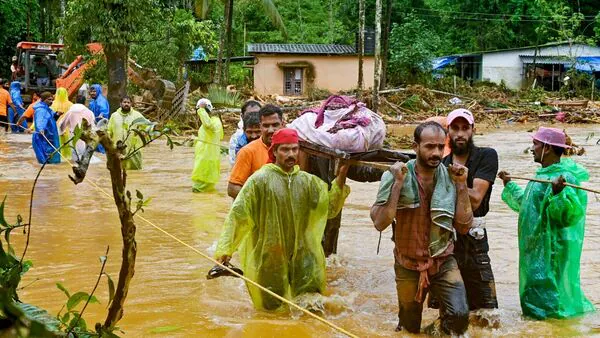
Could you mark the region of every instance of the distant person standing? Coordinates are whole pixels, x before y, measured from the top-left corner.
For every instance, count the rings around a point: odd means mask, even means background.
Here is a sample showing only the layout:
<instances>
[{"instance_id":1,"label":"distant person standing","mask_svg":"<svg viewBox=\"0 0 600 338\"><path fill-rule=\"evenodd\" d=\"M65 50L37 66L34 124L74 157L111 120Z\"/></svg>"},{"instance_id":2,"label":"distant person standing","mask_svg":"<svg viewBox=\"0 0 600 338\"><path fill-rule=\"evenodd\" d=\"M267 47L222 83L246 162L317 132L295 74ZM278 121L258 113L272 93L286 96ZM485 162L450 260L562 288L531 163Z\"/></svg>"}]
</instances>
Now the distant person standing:
<instances>
[{"instance_id":1,"label":"distant person standing","mask_svg":"<svg viewBox=\"0 0 600 338\"><path fill-rule=\"evenodd\" d=\"M195 147L195 161L192 176L193 185L192 192L208 192L214 190L215 184L219 181L220 175L221 149L219 144L223 137L223 126L220 118L214 111L211 102L207 99L200 99L196 106L198 115L202 123L201 127L199 128L198 135Z\"/></svg>"},{"instance_id":2,"label":"distant person standing","mask_svg":"<svg viewBox=\"0 0 600 338\"><path fill-rule=\"evenodd\" d=\"M89 108L94 114L97 122L103 118L109 119L110 115L110 108L107 99L103 96L101 84L93 84L90 89L89 92L91 100L89 104Z\"/></svg>"},{"instance_id":3,"label":"distant person standing","mask_svg":"<svg viewBox=\"0 0 600 338\"><path fill-rule=\"evenodd\" d=\"M35 132L32 137L32 145L37 159L40 164L49 163L60 163L60 154L54 151L60 147L59 139L59 135L56 122L58 116L50 107L53 102L53 95L49 92L42 92L40 101L34 107L34 118Z\"/></svg>"},{"instance_id":4,"label":"distant person standing","mask_svg":"<svg viewBox=\"0 0 600 338\"><path fill-rule=\"evenodd\" d=\"M20 69L17 62L18 62L17 56L13 56L12 59L11 68L10 66L11 72L11 81L16 81L19 75Z\"/></svg>"},{"instance_id":5,"label":"distant person standing","mask_svg":"<svg viewBox=\"0 0 600 338\"><path fill-rule=\"evenodd\" d=\"M0 130L4 129L5 132L7 132L9 128L8 107L11 107L16 112L16 107L13 103L10 93L4 87L6 80L0 78Z\"/></svg>"},{"instance_id":6,"label":"distant person standing","mask_svg":"<svg viewBox=\"0 0 600 338\"><path fill-rule=\"evenodd\" d=\"M236 158L239 151L242 147L251 142L251 139L250 141L244 138L244 126L243 122L244 118L247 114L259 112L261 108L261 104L259 102L252 100L248 100L241 108L241 118L238 123L238 127L234 134L231 137L229 143L229 161L232 168L235 163Z\"/></svg>"}]
</instances>

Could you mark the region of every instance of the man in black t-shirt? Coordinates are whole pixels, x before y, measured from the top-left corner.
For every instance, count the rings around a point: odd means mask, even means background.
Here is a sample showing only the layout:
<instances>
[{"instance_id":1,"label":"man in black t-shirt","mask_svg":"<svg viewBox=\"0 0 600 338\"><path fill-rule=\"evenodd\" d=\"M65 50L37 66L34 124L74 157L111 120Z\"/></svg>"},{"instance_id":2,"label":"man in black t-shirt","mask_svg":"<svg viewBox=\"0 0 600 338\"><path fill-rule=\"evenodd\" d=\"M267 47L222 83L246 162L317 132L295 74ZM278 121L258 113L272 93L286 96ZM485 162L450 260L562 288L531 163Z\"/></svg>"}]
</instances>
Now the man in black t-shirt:
<instances>
[{"instance_id":1,"label":"man in black t-shirt","mask_svg":"<svg viewBox=\"0 0 600 338\"><path fill-rule=\"evenodd\" d=\"M472 113L465 109L458 109L451 112L447 118L449 139L452 152L443 159L443 164L447 166L453 163L461 164L468 168L468 174L467 183L474 219L473 225L468 234L463 235L457 234L457 240L455 244L454 255L458 263L465 285L468 303L470 310L498 308L494 279L488 254L489 248L484 218L489 210L489 202L494 181L498 171L498 157L495 149L475 146L473 141L474 127L474 119Z\"/></svg>"}]
</instances>

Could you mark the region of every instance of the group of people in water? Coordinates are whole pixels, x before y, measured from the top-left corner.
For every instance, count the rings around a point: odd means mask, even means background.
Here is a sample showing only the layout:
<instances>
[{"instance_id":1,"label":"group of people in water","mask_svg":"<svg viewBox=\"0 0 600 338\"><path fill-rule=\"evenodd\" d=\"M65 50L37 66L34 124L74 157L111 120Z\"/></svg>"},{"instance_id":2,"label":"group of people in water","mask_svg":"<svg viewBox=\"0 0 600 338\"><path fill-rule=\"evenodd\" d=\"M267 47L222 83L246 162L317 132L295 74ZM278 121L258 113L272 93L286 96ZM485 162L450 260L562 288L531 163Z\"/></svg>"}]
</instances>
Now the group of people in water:
<instances>
[{"instance_id":1,"label":"group of people in water","mask_svg":"<svg viewBox=\"0 0 600 338\"><path fill-rule=\"evenodd\" d=\"M469 327L469 312L493 310L498 307L486 226L492 189L498 176L503 182L502 200L519 215L516 230L519 241L519 293L523 314L536 319L571 317L595 310L581 289L579 273L587 204L587 193L574 187L589 179L587 170L563 154L569 147L563 130L541 127L532 136L533 161L541 165L535 177L552 183L532 181L523 189L512 180L509 172L499 171L498 153L492 148L475 146L475 118L469 110L457 109L444 116L421 123L415 128L413 139L414 160L396 162L387 170L369 168L369 181L380 181L377 196L370 210L374 228L380 232L391 226L394 244L394 267L399 309L396 330L419 334L424 304L439 309L439 318L425 329L426 333L463 334ZM234 201L224 223L215 254L220 263L230 265L236 251L241 269L246 277L289 300L308 293L324 293L326 286L326 256L336 251L325 249L328 220L338 216L351 189L345 182L355 166L340 159L334 179L328 180L308 172L311 159L300 150L298 132L285 126L282 110L274 105L250 101L242 105L240 122L229 143L229 159L232 166L226 192ZM0 90L0 118L7 115L3 107L14 110L14 118L3 118L0 122L14 121L15 133L33 128L32 144L39 163L58 163L61 156L56 151L85 119L88 124L107 123L108 132L114 142L125 141L128 149L139 147L136 135L126 136L136 124L152 126L151 122L134 110L128 97L123 97L119 109L112 113L99 85L92 86L89 106L70 103L63 87L54 95L45 91L26 109L12 85L8 100ZM196 141L191 191L199 193L214 191L221 175L221 144L224 134L221 118L208 99L200 99L196 106L201 125ZM283 309L284 303L249 283L248 290L255 308L272 311ZM141 151L124 166L129 170L142 169ZM77 157L82 145L74 145L74 153L61 155ZM339 225L333 236L336 248Z\"/></svg>"},{"instance_id":2,"label":"group of people in water","mask_svg":"<svg viewBox=\"0 0 600 338\"><path fill-rule=\"evenodd\" d=\"M371 168L370 177L379 176L380 186L370 213L376 231L382 231L391 225L393 234L396 282L399 308L397 331L421 333L421 318L426 296L430 307L439 309L439 318L425 329L426 333L461 334L468 329L470 312L482 313L498 308L485 219L489 211L492 188L498 176L503 182L502 200L511 208L520 214L515 229L519 236L519 292L523 314L536 319L572 317L596 310L581 290L579 273L588 195L574 186L589 179L587 170L563 154L569 147L565 133L561 129L541 127L532 136L532 159L541 165L535 177L552 183L529 182L524 190L512 180L509 172L499 171L498 153L492 148L475 146L475 118L467 109L457 109L442 117L433 118L417 126L414 132L413 148L416 158L406 162L398 162L385 171ZM248 278L290 300L307 293L322 293L326 286L325 240L327 220L338 215L351 189L345 182L351 166L340 160L336 177L330 186L321 178L304 171L306 166L296 130L285 128L281 109L249 100L242 108L241 128L231 137L229 150L232 166L227 191L234 200L218 242L215 259L229 266L233 253L238 252L241 269ZM246 284L256 309L275 310L283 308L282 302L252 285ZM207 106L199 103L199 112Z\"/></svg>"}]
</instances>

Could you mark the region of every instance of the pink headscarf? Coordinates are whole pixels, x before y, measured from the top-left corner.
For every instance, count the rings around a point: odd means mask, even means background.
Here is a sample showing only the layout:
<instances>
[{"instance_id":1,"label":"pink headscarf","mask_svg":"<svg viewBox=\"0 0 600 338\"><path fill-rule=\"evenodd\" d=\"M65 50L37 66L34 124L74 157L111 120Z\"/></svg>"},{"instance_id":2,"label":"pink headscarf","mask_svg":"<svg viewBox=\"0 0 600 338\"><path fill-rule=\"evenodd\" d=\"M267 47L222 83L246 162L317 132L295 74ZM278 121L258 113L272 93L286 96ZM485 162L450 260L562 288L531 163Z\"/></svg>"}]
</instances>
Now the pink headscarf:
<instances>
[{"instance_id":1,"label":"pink headscarf","mask_svg":"<svg viewBox=\"0 0 600 338\"><path fill-rule=\"evenodd\" d=\"M57 125L59 129L61 135L67 131L73 132L76 127L81 124L84 119L87 121L90 126L95 127L95 120L93 112L86 107L85 105L81 104L73 104L65 114L58 119Z\"/></svg>"}]
</instances>

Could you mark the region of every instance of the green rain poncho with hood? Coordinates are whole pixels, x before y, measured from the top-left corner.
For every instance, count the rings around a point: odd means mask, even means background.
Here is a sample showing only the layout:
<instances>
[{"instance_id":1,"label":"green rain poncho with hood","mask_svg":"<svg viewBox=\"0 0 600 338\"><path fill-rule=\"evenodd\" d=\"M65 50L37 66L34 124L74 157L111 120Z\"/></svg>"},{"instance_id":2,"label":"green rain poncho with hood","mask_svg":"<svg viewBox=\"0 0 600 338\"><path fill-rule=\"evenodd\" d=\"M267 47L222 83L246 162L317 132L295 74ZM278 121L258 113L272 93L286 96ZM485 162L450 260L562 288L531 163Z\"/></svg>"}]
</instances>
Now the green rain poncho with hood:
<instances>
[{"instance_id":1,"label":"green rain poncho with hood","mask_svg":"<svg viewBox=\"0 0 600 338\"><path fill-rule=\"evenodd\" d=\"M116 147L117 141L125 141L126 149L126 155L135 150L143 146L143 142L138 135L133 132L129 133L132 128L137 128L149 130L153 128L153 123L145 118L141 113L132 108L128 113L123 112L121 108L120 108L112 114L108 123L107 132ZM123 167L127 170L142 170L142 151L137 151L128 159L123 161Z\"/></svg>"},{"instance_id":2,"label":"green rain poncho with hood","mask_svg":"<svg viewBox=\"0 0 600 338\"><path fill-rule=\"evenodd\" d=\"M326 277L325 257L321 243L327 219L335 217L339 213L351 189L346 185L342 190L335 182L329 191L326 183L317 177L299 170L297 165L289 174L273 163L264 166L252 175L244 185L234 202L225 222L215 256L230 255L238 251L245 276L287 299L292 299L300 294L312 292L321 292L325 289ZM248 290L256 309L277 310L283 305L280 301L247 283Z\"/></svg>"},{"instance_id":3,"label":"green rain poncho with hood","mask_svg":"<svg viewBox=\"0 0 600 338\"><path fill-rule=\"evenodd\" d=\"M205 108L198 108L197 113L201 119L202 124L198 132L198 136L195 147L195 157L194 168L191 176L193 183L193 191L198 192L206 192L214 189L214 185L219 181L220 175L220 170L221 152L219 144L223 137L223 127L219 116L210 116Z\"/></svg>"},{"instance_id":4,"label":"green rain poncho with hood","mask_svg":"<svg viewBox=\"0 0 600 338\"><path fill-rule=\"evenodd\" d=\"M582 248L587 204L587 196L585 191L566 186L559 194L554 195L551 184L534 182L529 182L525 190L512 181L505 186L501 197L513 211L519 212L518 229L519 253L519 284L520 300L523 314L537 319L570 317L595 310L593 306L585 296L580 286L580 260ZM562 159L560 162L538 170L536 174L536 179L551 180L563 175L567 183L578 184L589 179L587 170L570 159Z\"/></svg>"}]
</instances>

